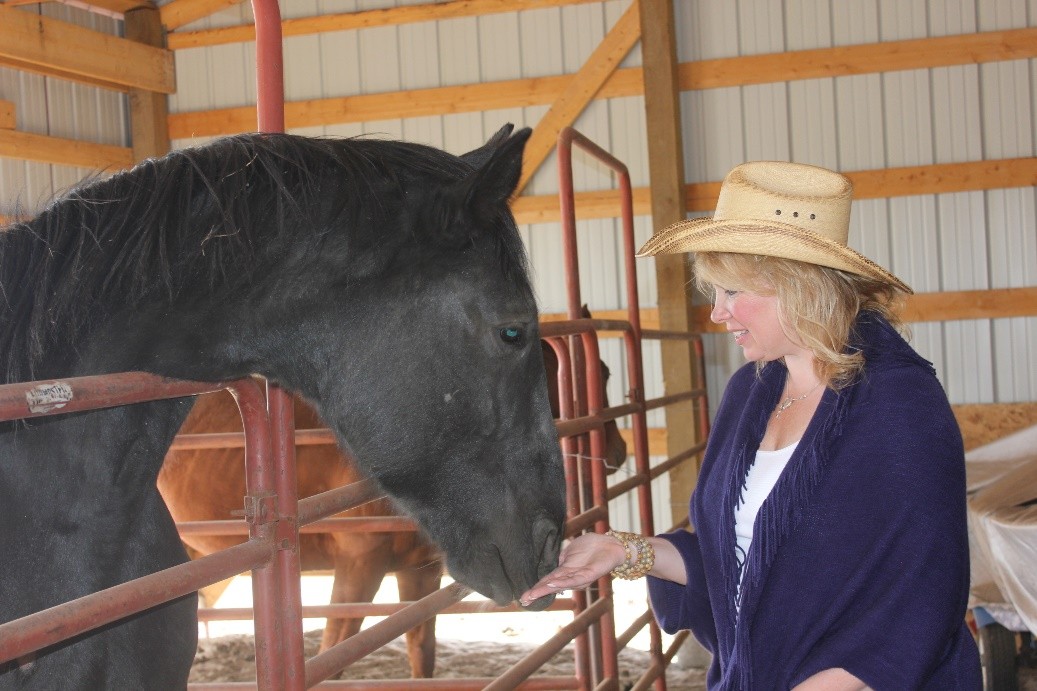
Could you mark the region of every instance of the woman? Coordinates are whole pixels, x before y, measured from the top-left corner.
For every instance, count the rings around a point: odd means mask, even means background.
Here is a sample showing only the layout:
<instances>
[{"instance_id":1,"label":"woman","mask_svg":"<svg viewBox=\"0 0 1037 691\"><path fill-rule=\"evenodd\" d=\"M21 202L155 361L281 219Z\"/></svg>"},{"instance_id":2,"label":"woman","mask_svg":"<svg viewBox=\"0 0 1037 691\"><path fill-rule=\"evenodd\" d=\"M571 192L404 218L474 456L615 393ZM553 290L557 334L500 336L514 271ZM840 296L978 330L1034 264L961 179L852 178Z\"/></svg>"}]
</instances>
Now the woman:
<instances>
[{"instance_id":1,"label":"woman","mask_svg":"<svg viewBox=\"0 0 1037 691\"><path fill-rule=\"evenodd\" d=\"M692 251L697 284L714 296L711 320L724 326L750 362L734 374L719 406L689 511L694 529L648 538L627 533L587 534L572 541L563 551L560 566L524 595L523 601L588 584L608 573L629 579L647 575L652 607L664 631L690 630L714 656L707 680L710 689L981 689L978 653L964 620L969 582L964 459L960 433L931 364L914 352L896 331L895 300L912 290L900 280L847 246L852 186L844 176L817 167L777 162L752 162L736 167L724 180L714 217L677 223L651 237L638 256Z\"/></svg>"}]
</instances>

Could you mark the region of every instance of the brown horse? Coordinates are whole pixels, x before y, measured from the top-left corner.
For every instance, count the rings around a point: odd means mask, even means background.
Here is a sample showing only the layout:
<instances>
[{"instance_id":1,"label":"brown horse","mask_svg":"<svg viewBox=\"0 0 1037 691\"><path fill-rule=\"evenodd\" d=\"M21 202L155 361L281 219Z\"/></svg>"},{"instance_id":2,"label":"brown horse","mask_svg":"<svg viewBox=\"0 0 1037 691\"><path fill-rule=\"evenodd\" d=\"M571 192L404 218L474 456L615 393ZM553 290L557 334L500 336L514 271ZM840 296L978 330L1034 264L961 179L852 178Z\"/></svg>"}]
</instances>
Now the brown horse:
<instances>
[{"instance_id":1,"label":"brown horse","mask_svg":"<svg viewBox=\"0 0 1037 691\"><path fill-rule=\"evenodd\" d=\"M436 550L417 532L336 532L300 535L300 556L303 571L334 570L331 603L372 602L386 573L396 573L400 601L414 601L440 588L442 566ZM175 521L225 520L240 514L246 492L242 449L215 449L194 451L170 451L158 478L158 487ZM334 445L297 445L298 495L304 497L358 481L360 477L351 460L343 456ZM186 433L241 432L241 419L232 397L225 392L199 397L180 431ZM406 634L412 677L432 677L435 655L435 618L430 619ZM359 632L363 618L329 619L323 633L321 651ZM187 535L182 539L194 554L206 555L244 541L245 537ZM627 457L626 444L614 421L605 427L607 452L605 462L609 473L619 468ZM543 345L553 416L558 418L557 359L552 348ZM390 502L382 499L338 515L344 517L396 515ZM308 405L296 400L295 413L297 430L326 427ZM601 362L602 376L607 381L609 368Z\"/></svg>"}]
</instances>

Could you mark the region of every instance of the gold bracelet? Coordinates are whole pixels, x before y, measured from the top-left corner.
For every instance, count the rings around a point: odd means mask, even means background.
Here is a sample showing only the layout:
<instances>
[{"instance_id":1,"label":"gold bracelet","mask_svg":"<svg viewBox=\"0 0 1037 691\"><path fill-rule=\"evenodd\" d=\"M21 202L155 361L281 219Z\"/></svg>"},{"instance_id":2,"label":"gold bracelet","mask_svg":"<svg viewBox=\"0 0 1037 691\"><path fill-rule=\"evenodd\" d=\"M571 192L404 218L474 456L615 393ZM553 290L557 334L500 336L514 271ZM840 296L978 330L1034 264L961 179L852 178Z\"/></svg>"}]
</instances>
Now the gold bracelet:
<instances>
[{"instance_id":1,"label":"gold bracelet","mask_svg":"<svg viewBox=\"0 0 1037 691\"><path fill-rule=\"evenodd\" d=\"M654 549L644 536L632 533L609 530L606 535L619 541L624 548L625 558L623 563L611 571L612 577L628 580L637 580L650 572L654 565L655 558ZM636 547L637 553L636 559L632 552L632 547Z\"/></svg>"}]
</instances>

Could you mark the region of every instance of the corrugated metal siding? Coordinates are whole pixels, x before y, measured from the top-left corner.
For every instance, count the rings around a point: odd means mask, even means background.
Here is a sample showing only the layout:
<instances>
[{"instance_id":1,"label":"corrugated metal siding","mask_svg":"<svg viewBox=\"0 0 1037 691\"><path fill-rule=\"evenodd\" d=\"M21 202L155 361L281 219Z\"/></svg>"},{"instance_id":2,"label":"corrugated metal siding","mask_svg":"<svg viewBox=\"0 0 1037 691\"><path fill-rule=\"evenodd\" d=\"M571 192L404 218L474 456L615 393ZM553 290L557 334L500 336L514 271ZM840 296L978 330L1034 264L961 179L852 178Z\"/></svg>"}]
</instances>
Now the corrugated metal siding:
<instances>
[{"instance_id":1,"label":"corrugated metal siding","mask_svg":"<svg viewBox=\"0 0 1037 691\"><path fill-rule=\"evenodd\" d=\"M117 146L129 146L127 99L124 94L12 69L0 68L0 99L15 103L17 129L26 132ZM58 192L68 188L94 172L80 167L48 165L0 157L0 214L13 214L18 211L29 212L38 208ZM45 16L105 33L118 34L121 30L121 21L55 3L40 5L39 13Z\"/></svg>"},{"instance_id":2,"label":"corrugated metal siding","mask_svg":"<svg viewBox=\"0 0 1037 691\"><path fill-rule=\"evenodd\" d=\"M791 82L787 84L718 89L682 95L686 176L690 182L719 180L735 164L750 159L794 160L848 171L1034 155L1035 96L1033 60ZM1034 189L916 196L854 202L850 244L893 271L920 292L1032 286L1037 265ZM820 0L779 5L762 0L676 4L680 60L704 59L1018 28L1035 25L1034 3L1021 0L926 2L922 0L843 3ZM1035 318L913 324L914 346L935 364L952 402L1034 401ZM727 377L741 362L740 351L722 336L710 337L708 382L714 407Z\"/></svg>"}]
</instances>

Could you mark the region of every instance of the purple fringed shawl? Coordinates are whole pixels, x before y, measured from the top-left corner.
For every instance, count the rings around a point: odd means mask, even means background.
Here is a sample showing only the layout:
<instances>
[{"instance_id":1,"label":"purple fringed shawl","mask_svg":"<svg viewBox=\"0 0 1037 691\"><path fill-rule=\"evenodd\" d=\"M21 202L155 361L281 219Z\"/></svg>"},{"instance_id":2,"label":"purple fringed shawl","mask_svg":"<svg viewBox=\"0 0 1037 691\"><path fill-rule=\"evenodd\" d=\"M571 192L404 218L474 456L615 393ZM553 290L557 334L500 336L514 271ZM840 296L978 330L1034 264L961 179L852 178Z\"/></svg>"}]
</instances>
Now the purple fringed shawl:
<instances>
[{"instance_id":1,"label":"purple fringed shawl","mask_svg":"<svg viewBox=\"0 0 1037 691\"><path fill-rule=\"evenodd\" d=\"M842 666L874 689L981 690L978 652L964 621L969 583L964 454L959 430L933 369L883 319L868 313L857 321L853 344L864 352L867 364L861 380L837 394L826 390L807 431L757 517L738 608L734 600L738 581L733 510L770 415L783 389L786 371L780 362L769 363L758 377L751 362L734 374L723 396L690 507L695 534L682 531L664 536L680 549L688 572L688 586L649 577L650 600L661 627L670 633L689 628L714 656L708 679L709 689L739 690L788 689L824 669Z\"/></svg>"}]
</instances>

